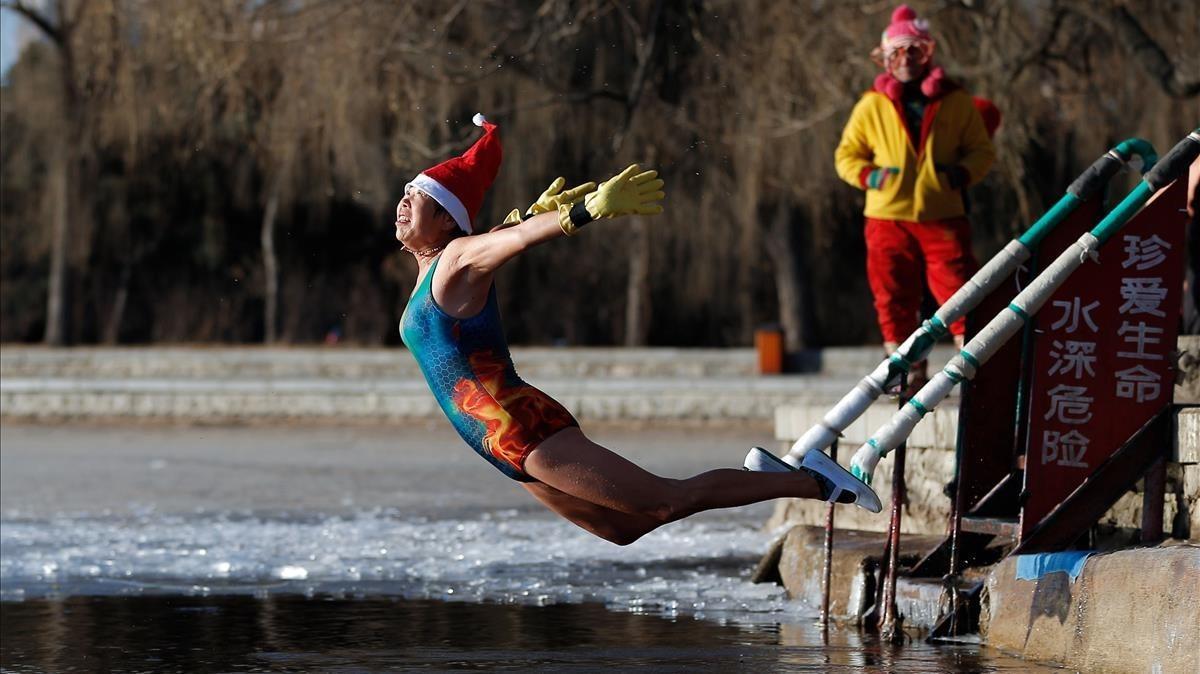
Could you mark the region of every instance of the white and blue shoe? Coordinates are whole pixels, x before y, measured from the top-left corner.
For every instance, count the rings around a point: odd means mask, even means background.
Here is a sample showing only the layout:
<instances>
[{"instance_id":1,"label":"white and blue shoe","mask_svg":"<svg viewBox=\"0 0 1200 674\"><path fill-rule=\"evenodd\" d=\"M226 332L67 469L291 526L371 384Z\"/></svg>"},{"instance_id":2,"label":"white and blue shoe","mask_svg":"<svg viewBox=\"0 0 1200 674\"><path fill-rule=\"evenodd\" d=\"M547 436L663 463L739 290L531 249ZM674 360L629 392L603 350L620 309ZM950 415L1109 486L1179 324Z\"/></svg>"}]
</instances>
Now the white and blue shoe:
<instances>
[{"instance_id":1,"label":"white and blue shoe","mask_svg":"<svg viewBox=\"0 0 1200 674\"><path fill-rule=\"evenodd\" d=\"M744 464L746 470L765 472L787 472L797 470L803 470L815 479L821 488L822 500L840 503L852 503L874 513L881 512L882 506L877 496L870 486L855 477L822 451L814 449L806 453L803 459L797 467L760 447L753 447L748 454Z\"/></svg>"},{"instance_id":2,"label":"white and blue shoe","mask_svg":"<svg viewBox=\"0 0 1200 674\"><path fill-rule=\"evenodd\" d=\"M796 471L799 467L799 463L793 464L760 447L753 447L748 453L744 462L744 470L760 472L785 472ZM787 459L792 458L788 455Z\"/></svg>"}]
</instances>

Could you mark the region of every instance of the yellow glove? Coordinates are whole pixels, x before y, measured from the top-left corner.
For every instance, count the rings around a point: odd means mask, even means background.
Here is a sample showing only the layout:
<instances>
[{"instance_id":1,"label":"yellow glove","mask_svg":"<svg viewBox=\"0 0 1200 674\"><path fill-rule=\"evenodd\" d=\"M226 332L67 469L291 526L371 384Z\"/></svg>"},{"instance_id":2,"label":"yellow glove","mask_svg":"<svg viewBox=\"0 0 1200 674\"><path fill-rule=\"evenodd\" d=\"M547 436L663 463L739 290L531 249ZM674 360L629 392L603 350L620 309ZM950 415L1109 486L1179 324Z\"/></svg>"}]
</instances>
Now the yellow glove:
<instances>
[{"instance_id":1,"label":"yellow glove","mask_svg":"<svg viewBox=\"0 0 1200 674\"><path fill-rule=\"evenodd\" d=\"M558 177L551 184L527 210L523 217L517 209L513 209L504 220L504 224L511 224L539 214L557 210L562 205L572 205L596 189L596 183L588 182L566 191L561 192L566 180L562 177Z\"/></svg>"},{"instance_id":2,"label":"yellow glove","mask_svg":"<svg viewBox=\"0 0 1200 674\"><path fill-rule=\"evenodd\" d=\"M666 196L662 189L665 183L657 177L657 171L651 170L639 173L639 165L633 164L614 177L600 184L599 188L574 205L561 204L558 208L560 226L568 236L574 235L579 228L594 220L612 218L631 214L650 215L661 213L663 209L659 202Z\"/></svg>"}]
</instances>

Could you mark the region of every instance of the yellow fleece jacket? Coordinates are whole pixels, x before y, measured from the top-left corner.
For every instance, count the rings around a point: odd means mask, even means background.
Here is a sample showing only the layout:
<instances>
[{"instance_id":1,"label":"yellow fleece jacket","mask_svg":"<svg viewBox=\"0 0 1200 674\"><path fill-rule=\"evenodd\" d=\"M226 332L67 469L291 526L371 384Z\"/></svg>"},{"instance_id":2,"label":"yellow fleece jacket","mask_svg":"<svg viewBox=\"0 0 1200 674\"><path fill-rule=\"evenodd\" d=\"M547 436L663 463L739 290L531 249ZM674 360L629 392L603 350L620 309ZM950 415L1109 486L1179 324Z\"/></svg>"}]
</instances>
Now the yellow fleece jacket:
<instances>
[{"instance_id":1,"label":"yellow fleece jacket","mask_svg":"<svg viewBox=\"0 0 1200 674\"><path fill-rule=\"evenodd\" d=\"M901 170L886 183L882 190L867 189L864 215L873 218L920 222L963 216L965 212L961 191L950 187L945 173L939 173L935 167L961 166L970 174L969 184L975 184L984 177L994 161L995 152L971 95L957 88L927 105L923 126L924 143L910 138L899 109L886 95L875 91L867 92L855 106L835 152L836 169L842 179L860 189L865 189L861 179L864 171L877 167L895 167Z\"/></svg>"}]
</instances>

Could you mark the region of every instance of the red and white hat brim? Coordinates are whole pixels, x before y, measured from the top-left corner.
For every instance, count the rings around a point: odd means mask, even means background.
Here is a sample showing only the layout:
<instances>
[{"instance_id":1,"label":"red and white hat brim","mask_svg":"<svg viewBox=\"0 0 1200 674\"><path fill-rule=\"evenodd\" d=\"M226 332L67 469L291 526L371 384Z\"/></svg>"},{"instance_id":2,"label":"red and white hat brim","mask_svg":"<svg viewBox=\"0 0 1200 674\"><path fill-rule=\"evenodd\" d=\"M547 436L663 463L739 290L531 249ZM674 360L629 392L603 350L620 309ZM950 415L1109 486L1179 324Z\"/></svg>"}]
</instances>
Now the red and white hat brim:
<instances>
[{"instance_id":1,"label":"red and white hat brim","mask_svg":"<svg viewBox=\"0 0 1200 674\"><path fill-rule=\"evenodd\" d=\"M451 216L459 227L467 234L472 234L472 225L467 211L459 198L452 192L437 181L422 172L404 187L406 191L409 187L414 187L426 193L441 205Z\"/></svg>"}]
</instances>

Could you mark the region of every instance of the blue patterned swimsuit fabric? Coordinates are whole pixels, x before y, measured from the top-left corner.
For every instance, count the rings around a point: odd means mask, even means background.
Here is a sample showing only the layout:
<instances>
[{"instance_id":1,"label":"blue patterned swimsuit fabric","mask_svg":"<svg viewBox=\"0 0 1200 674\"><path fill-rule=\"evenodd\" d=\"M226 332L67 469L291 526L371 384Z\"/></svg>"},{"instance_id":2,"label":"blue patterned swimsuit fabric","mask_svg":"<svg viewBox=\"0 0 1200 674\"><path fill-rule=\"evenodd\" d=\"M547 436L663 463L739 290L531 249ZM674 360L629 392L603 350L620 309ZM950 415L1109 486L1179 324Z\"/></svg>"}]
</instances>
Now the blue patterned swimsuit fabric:
<instances>
[{"instance_id":1,"label":"blue patterned swimsuit fabric","mask_svg":"<svg viewBox=\"0 0 1200 674\"><path fill-rule=\"evenodd\" d=\"M562 429L578 425L573 416L561 404L519 378L512 363L498 307L494 285L490 288L486 304L478 314L468 318L456 318L443 311L433 299L432 283L439 259L435 261L408 302L400 324L401 337L417 361L438 404L455 429L468 445L507 476L517 481L535 481L524 472L525 459L541 442Z\"/></svg>"}]
</instances>

